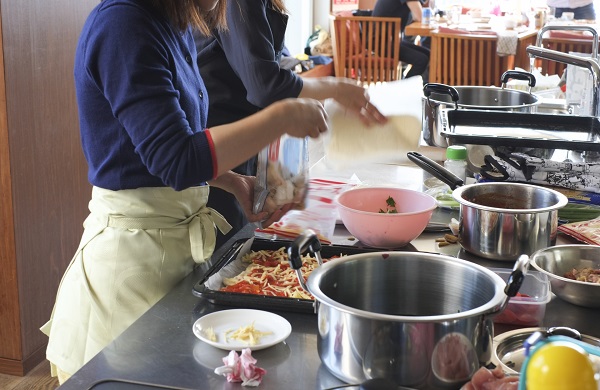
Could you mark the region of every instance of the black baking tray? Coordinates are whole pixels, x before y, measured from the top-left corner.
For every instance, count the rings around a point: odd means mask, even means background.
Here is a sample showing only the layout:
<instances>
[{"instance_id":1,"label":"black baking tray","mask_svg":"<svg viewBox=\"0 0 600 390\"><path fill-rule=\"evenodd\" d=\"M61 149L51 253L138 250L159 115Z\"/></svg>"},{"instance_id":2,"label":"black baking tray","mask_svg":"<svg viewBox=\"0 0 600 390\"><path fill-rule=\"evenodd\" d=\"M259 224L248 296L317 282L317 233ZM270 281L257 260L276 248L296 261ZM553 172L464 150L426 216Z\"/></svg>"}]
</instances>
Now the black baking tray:
<instances>
[{"instance_id":1,"label":"black baking tray","mask_svg":"<svg viewBox=\"0 0 600 390\"><path fill-rule=\"evenodd\" d=\"M231 248L212 265L203 278L194 285L192 293L196 296L204 298L215 304L248 308L290 311L306 313L314 313L313 300L259 295L239 293L225 292L211 289L205 286L205 282L212 276L217 273L226 265L235 260L242 247L248 239L241 239L234 242ZM371 249L351 246L337 245L323 245L320 252L323 258L328 258L337 255L350 255L378 251L375 249ZM255 251L262 250L276 250L282 247L288 247L292 241L280 240L271 240L255 238L250 249Z\"/></svg>"},{"instance_id":2,"label":"black baking tray","mask_svg":"<svg viewBox=\"0 0 600 390\"><path fill-rule=\"evenodd\" d=\"M597 117L585 116L542 114L519 112L450 109L440 111L441 134L447 138L449 144L474 144L494 146L523 147L546 149L556 149L586 151L600 151L600 121Z\"/></svg>"}]
</instances>

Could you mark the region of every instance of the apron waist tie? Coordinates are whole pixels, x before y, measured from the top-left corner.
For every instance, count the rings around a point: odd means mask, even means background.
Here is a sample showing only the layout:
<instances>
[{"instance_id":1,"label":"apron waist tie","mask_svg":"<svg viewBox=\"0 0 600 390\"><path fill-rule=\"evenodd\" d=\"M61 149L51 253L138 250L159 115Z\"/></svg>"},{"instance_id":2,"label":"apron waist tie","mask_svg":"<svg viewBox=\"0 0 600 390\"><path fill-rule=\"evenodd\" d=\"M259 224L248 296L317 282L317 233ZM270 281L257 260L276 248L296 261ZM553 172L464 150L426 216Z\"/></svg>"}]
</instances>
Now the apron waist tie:
<instances>
[{"instance_id":1,"label":"apron waist tie","mask_svg":"<svg viewBox=\"0 0 600 390\"><path fill-rule=\"evenodd\" d=\"M213 226L217 227L221 233L226 234L233 228L231 226L221 214L212 208L203 206L200 210L183 220L171 217L141 217L137 218L112 215L105 216L106 226L125 229L138 229L142 230L184 228L189 228L189 233L192 257L196 263L200 263L210 257L214 248L216 241L216 232Z\"/></svg>"}]
</instances>

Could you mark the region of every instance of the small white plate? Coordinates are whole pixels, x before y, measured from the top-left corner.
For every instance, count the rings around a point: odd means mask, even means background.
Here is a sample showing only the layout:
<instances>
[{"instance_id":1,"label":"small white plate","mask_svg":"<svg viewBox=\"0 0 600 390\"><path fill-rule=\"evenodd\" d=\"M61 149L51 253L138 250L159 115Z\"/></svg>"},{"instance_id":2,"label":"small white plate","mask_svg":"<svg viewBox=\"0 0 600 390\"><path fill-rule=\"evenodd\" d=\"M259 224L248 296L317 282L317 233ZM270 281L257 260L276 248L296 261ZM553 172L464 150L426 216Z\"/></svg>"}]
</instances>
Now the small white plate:
<instances>
[{"instance_id":1,"label":"small white plate","mask_svg":"<svg viewBox=\"0 0 600 390\"><path fill-rule=\"evenodd\" d=\"M287 320L280 316L266 311L247 309L231 309L216 312L203 316L196 321L193 326L193 332L196 337L208 344L220 349L241 351L243 349L248 348L252 350L259 350L267 348L284 341L291 334L291 325ZM261 336L257 344L251 345L239 340L226 339L225 334L228 331L234 331L242 327L252 324L257 331L266 332L271 332L271 334ZM217 337L216 341L210 340L205 332L211 327Z\"/></svg>"}]
</instances>

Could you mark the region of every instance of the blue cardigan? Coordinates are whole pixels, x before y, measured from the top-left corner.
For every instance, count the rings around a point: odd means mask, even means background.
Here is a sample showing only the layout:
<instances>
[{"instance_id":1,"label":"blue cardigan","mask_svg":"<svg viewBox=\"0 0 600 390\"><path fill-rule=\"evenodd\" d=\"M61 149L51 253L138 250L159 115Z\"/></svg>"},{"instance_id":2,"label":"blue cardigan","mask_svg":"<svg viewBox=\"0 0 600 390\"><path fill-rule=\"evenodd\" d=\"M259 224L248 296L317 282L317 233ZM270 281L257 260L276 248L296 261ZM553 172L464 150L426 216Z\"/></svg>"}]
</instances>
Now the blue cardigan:
<instances>
[{"instance_id":1,"label":"blue cardigan","mask_svg":"<svg viewBox=\"0 0 600 390\"><path fill-rule=\"evenodd\" d=\"M169 186L177 190L200 185L215 176L214 150L209 132L205 131L208 108L208 96L196 63L196 49L191 31L179 31L169 24L165 18L150 7L147 0L103 0L90 14L83 28L76 50L74 73L83 150L89 166L88 177L92 185L113 190Z\"/></svg>"}]
</instances>

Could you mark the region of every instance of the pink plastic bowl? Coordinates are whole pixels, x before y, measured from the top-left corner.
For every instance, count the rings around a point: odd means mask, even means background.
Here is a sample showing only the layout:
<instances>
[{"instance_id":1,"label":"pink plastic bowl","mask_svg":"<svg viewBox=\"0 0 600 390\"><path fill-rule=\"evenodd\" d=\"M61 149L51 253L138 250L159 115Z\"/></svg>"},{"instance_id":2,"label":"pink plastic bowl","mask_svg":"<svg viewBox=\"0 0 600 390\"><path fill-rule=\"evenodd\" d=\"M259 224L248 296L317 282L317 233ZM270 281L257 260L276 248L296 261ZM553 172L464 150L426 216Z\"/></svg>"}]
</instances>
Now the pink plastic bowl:
<instances>
[{"instance_id":1,"label":"pink plastic bowl","mask_svg":"<svg viewBox=\"0 0 600 390\"><path fill-rule=\"evenodd\" d=\"M391 187L363 187L349 190L339 195L336 200L341 219L348 231L365 245L378 248L391 249L405 246L422 233L431 219L432 214L437 205L436 200L431 196L418 191ZM391 196L395 201L398 213L379 213L380 209L386 210L387 205L386 200Z\"/></svg>"}]
</instances>

